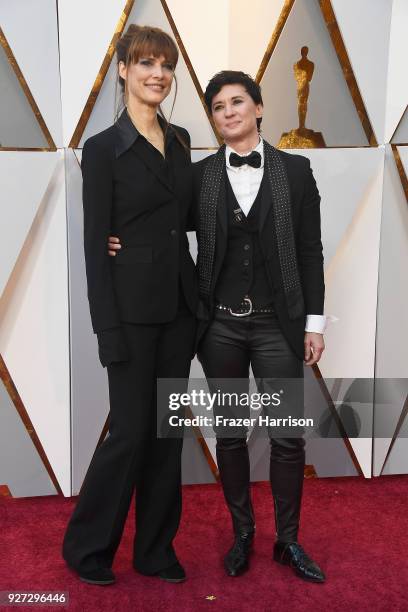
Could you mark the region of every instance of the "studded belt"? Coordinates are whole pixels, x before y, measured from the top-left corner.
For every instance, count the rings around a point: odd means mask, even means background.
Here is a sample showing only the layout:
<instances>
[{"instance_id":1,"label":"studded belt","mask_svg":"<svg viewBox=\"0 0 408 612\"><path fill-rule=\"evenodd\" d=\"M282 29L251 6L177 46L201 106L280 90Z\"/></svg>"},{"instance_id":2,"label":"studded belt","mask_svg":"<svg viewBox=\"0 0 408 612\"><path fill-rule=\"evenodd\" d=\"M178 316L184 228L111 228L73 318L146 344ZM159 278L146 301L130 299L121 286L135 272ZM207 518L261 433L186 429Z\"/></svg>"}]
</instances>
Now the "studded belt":
<instances>
[{"instance_id":1,"label":"studded belt","mask_svg":"<svg viewBox=\"0 0 408 612\"><path fill-rule=\"evenodd\" d=\"M267 306L263 308L254 307L250 298L245 296L240 306L234 312L231 307L219 303L215 305L216 309L225 311L229 312L232 316L243 317L258 313L271 313L275 312L272 306Z\"/></svg>"}]
</instances>

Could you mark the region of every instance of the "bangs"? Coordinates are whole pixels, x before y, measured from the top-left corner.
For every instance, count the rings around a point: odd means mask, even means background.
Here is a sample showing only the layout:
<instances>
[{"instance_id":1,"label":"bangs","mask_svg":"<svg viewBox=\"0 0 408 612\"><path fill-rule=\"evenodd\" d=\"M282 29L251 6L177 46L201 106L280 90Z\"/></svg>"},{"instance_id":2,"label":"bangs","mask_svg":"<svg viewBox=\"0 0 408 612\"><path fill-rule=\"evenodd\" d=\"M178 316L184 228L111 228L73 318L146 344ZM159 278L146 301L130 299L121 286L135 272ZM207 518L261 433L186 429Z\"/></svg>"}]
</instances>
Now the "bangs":
<instances>
[{"instance_id":1,"label":"bangs","mask_svg":"<svg viewBox=\"0 0 408 612\"><path fill-rule=\"evenodd\" d=\"M178 59L178 50L172 39L164 32L160 31L148 30L134 39L129 48L128 54L128 58L131 63L136 63L142 57L150 57L159 58L160 56L164 56L165 60L171 64L175 69Z\"/></svg>"}]
</instances>

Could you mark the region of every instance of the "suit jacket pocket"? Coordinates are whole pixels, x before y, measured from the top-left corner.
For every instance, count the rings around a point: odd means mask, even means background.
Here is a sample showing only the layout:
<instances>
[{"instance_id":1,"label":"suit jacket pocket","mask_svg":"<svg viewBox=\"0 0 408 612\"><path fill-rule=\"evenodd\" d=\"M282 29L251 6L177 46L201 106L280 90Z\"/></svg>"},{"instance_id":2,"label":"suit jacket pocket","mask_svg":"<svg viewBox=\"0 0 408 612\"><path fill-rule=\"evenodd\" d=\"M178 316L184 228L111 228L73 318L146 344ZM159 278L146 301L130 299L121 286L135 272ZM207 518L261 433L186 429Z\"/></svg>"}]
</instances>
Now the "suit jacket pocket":
<instances>
[{"instance_id":1,"label":"suit jacket pocket","mask_svg":"<svg viewBox=\"0 0 408 612\"><path fill-rule=\"evenodd\" d=\"M133 246L127 246L121 249L114 258L116 265L123 265L143 263L152 263L153 259L153 249L151 245L135 245Z\"/></svg>"}]
</instances>

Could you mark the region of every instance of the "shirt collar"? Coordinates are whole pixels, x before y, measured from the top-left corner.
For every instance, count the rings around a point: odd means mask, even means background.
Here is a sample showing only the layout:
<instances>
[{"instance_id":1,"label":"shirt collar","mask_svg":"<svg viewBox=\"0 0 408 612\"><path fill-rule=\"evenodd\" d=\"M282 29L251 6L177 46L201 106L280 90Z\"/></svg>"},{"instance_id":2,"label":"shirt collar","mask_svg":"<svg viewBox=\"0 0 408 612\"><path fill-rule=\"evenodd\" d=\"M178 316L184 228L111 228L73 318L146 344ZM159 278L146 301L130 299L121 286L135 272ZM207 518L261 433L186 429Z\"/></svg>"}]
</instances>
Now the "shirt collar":
<instances>
[{"instance_id":1,"label":"shirt collar","mask_svg":"<svg viewBox=\"0 0 408 612\"><path fill-rule=\"evenodd\" d=\"M251 150L244 154L240 154L235 151L230 147L226 144L225 152L226 160L226 164L227 168L233 171L238 171L245 166L237 167L231 166L229 160L230 153L234 152L241 156L249 154ZM261 157L261 163L260 168L263 168L264 164L264 151L263 140L260 136L259 141L256 147L252 150L260 153Z\"/></svg>"},{"instance_id":2,"label":"shirt collar","mask_svg":"<svg viewBox=\"0 0 408 612\"><path fill-rule=\"evenodd\" d=\"M126 108L125 108L115 123L116 133L115 154L117 158L133 146L139 137L143 138L131 120L129 116ZM175 136L175 132L170 124L166 134L166 145L170 144L170 140ZM158 120L161 127L164 131L166 127L166 121L158 114Z\"/></svg>"}]
</instances>

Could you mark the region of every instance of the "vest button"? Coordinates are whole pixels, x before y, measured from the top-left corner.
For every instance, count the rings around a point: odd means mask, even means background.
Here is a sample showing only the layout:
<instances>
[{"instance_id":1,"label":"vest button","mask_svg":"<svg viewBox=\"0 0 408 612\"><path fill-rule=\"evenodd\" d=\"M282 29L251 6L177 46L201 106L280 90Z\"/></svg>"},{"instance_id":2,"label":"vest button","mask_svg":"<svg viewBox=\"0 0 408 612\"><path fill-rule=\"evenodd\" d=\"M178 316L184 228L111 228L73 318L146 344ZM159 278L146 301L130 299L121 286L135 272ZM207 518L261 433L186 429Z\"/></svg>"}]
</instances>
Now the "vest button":
<instances>
[{"instance_id":1,"label":"vest button","mask_svg":"<svg viewBox=\"0 0 408 612\"><path fill-rule=\"evenodd\" d=\"M245 249L243 250L247 250L246 251L250 249L250 245L249 244L245 244L243 248Z\"/></svg>"},{"instance_id":2,"label":"vest button","mask_svg":"<svg viewBox=\"0 0 408 612\"><path fill-rule=\"evenodd\" d=\"M244 266L248 266L250 262L248 261L250 260L246 259L243 261Z\"/></svg>"}]
</instances>

